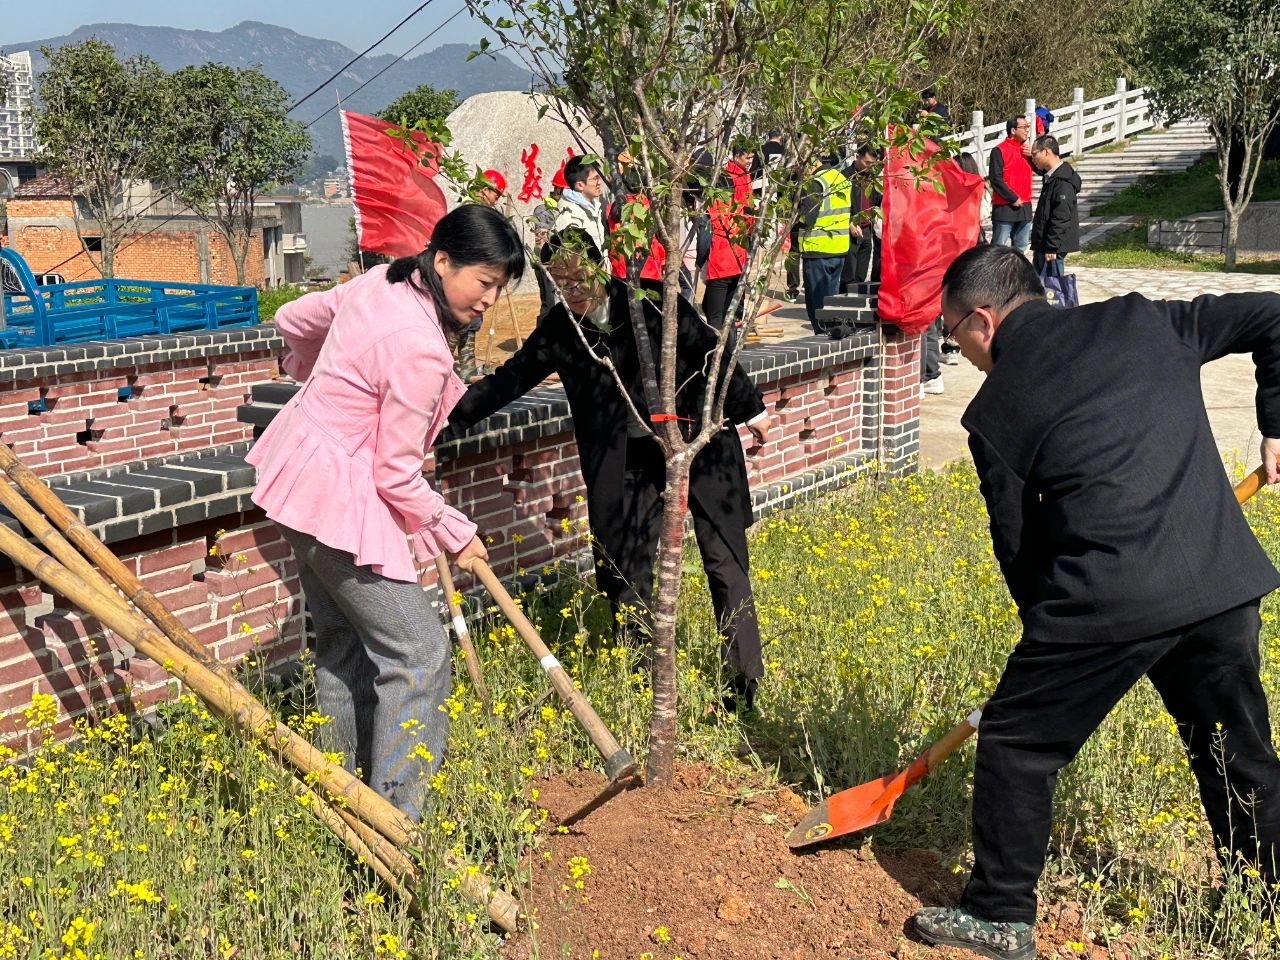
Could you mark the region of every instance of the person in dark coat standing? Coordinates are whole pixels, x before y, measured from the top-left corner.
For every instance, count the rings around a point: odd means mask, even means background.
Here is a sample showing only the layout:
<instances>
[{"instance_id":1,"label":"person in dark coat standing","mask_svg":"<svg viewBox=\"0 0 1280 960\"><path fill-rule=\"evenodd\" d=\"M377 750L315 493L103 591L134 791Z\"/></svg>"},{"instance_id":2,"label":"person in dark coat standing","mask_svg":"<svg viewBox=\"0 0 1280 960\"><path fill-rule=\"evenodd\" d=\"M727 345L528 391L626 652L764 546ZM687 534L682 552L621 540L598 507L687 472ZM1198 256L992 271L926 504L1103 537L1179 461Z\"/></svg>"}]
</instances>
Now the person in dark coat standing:
<instances>
[{"instance_id":1,"label":"person in dark coat standing","mask_svg":"<svg viewBox=\"0 0 1280 960\"><path fill-rule=\"evenodd\" d=\"M1067 254L1080 249L1080 233L1077 201L1082 179L1072 166L1061 159L1057 139L1049 134L1038 138L1033 145L1031 162L1044 176L1032 224L1031 245L1034 265L1038 273L1059 276L1064 274Z\"/></svg>"},{"instance_id":2,"label":"person in dark coat standing","mask_svg":"<svg viewBox=\"0 0 1280 960\"><path fill-rule=\"evenodd\" d=\"M1242 294L1153 302L1136 293L1063 311L1048 305L1032 265L1008 247L980 246L957 257L943 277L943 316L966 358L988 375L962 418L988 510L994 551L1022 620L1023 632L981 717L973 782L973 871L958 907L921 909L914 918L915 930L930 943L968 948L1002 960L1030 960L1035 954L1036 883L1045 863L1056 777L1123 695L1145 674L1160 694L1184 741L1215 841L1227 868L1255 867L1266 884L1274 883L1280 827L1280 772L1259 672L1259 599L1280 585L1280 577L1238 507L1212 434L1200 388L1201 365L1228 354L1251 353L1257 367L1257 411L1263 437L1280 438L1280 295ZM1269 482L1276 483L1280 439L1266 439L1262 451Z\"/></svg>"},{"instance_id":3,"label":"person in dark coat standing","mask_svg":"<svg viewBox=\"0 0 1280 960\"><path fill-rule=\"evenodd\" d=\"M1032 169L1029 160L1031 149L1029 141L1030 129L1027 117L1019 115L1006 122L1007 137L992 150L989 158L988 175L992 191L992 204L993 244L1014 247L1025 254L1029 245L1031 222Z\"/></svg>"},{"instance_id":4,"label":"person in dark coat standing","mask_svg":"<svg viewBox=\"0 0 1280 960\"><path fill-rule=\"evenodd\" d=\"M935 89L931 87L922 90L920 95L921 103L918 113L921 118L931 114L938 116L943 121L949 124L950 120L949 107L939 101Z\"/></svg>"},{"instance_id":5,"label":"person in dark coat standing","mask_svg":"<svg viewBox=\"0 0 1280 960\"><path fill-rule=\"evenodd\" d=\"M643 625L652 606L654 563L660 530L665 464L660 446L630 416L613 375L595 357L610 357L638 412L648 416L629 309L633 294L625 282L599 278L600 254L579 230L551 236L542 256L568 301L552 310L511 359L469 389L450 414L450 436L457 436L556 373L563 384L571 410L595 551L597 584L620 614L633 607ZM689 506L723 642L728 708L750 709L763 668L760 637L750 581L746 530L753 516L742 446L735 429L719 430L691 466ZM679 304L678 384L682 384L675 413L697 429L707 382L700 372L718 335L682 297ZM760 445L766 441L770 421L758 391L739 365L731 371L724 415L733 423L746 424ZM646 299L644 307L656 360L661 340L661 314L654 301ZM651 291L659 287L641 280Z\"/></svg>"}]
</instances>

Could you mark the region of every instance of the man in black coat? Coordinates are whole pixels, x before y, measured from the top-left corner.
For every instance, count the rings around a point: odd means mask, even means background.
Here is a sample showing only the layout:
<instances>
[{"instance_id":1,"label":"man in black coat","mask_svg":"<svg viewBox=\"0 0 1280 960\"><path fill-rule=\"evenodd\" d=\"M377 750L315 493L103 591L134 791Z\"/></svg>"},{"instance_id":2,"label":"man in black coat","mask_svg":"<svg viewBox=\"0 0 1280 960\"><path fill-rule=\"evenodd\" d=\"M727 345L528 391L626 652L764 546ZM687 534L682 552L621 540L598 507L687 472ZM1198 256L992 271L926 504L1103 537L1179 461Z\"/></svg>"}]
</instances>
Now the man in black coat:
<instances>
[{"instance_id":1,"label":"man in black coat","mask_svg":"<svg viewBox=\"0 0 1280 960\"><path fill-rule=\"evenodd\" d=\"M1044 864L1056 777L1119 700L1145 673L1160 693L1184 740L1217 848L1254 866L1273 883L1280 828L1280 773L1259 674L1259 599L1280 585L1280 578L1238 507L1217 450L1201 395L1200 366L1229 353L1252 353L1257 367L1257 411L1263 437L1280 438L1280 295L1203 296L1191 302L1152 302L1137 294L1067 310L1050 308L1031 264L1010 248L981 246L958 256L943 278L943 315L964 356L988 375L963 417L989 515L994 551L1022 619L1023 633L981 718L973 784L974 870L958 907L921 910L914 928L930 943L966 947L990 957L1025 960L1034 956L1035 885ZM1276 482L1280 439L1266 439L1262 450L1270 482Z\"/></svg>"},{"instance_id":2,"label":"man in black coat","mask_svg":"<svg viewBox=\"0 0 1280 960\"><path fill-rule=\"evenodd\" d=\"M1077 200L1082 182L1074 167L1061 159L1057 139L1049 134L1035 139L1032 150L1031 163L1044 176L1032 224L1031 245L1034 265L1038 273L1060 276L1064 275L1067 254L1081 249Z\"/></svg>"},{"instance_id":3,"label":"man in black coat","mask_svg":"<svg viewBox=\"0 0 1280 960\"><path fill-rule=\"evenodd\" d=\"M579 230L552 235L542 254L568 302L552 309L513 357L469 390L450 414L450 433L457 435L540 384L552 373L559 374L571 409L596 557L597 584L619 613L633 608L643 624L652 605L653 566L660 530L665 464L660 447L631 417L613 376L595 357L611 358L639 414L648 417L629 309L632 293L624 282L599 276L600 254ZM721 634L729 689L726 706L750 709L762 667L760 637L750 581L746 530L752 521L752 507L741 443L736 431L727 426L716 434L691 465L689 506ZM701 371L718 335L682 297L680 301L676 415L699 424L706 385ZM724 412L730 421L747 425L759 443L764 443L770 422L758 391L740 366L733 367ZM661 338L661 314L651 299L644 308L657 361Z\"/></svg>"}]
</instances>

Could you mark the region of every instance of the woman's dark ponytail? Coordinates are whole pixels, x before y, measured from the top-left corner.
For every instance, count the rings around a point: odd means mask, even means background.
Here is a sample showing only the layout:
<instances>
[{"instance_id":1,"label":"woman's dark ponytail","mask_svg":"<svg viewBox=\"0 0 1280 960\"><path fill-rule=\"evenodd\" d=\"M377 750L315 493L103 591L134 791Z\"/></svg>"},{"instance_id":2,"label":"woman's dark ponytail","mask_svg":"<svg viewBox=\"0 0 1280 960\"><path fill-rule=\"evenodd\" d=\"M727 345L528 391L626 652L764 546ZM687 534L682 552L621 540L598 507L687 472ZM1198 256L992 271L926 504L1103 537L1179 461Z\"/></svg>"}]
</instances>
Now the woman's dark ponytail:
<instances>
[{"instance_id":1,"label":"woman's dark ponytail","mask_svg":"<svg viewBox=\"0 0 1280 960\"><path fill-rule=\"evenodd\" d=\"M470 203L458 207L437 221L428 246L419 254L397 258L390 264L386 276L388 283L406 282L433 300L439 317L457 323L448 308L441 278L435 268L435 253L444 251L455 266L487 265L503 272L510 282L518 281L524 273L526 260L523 245L518 234L507 219L491 207Z\"/></svg>"}]
</instances>

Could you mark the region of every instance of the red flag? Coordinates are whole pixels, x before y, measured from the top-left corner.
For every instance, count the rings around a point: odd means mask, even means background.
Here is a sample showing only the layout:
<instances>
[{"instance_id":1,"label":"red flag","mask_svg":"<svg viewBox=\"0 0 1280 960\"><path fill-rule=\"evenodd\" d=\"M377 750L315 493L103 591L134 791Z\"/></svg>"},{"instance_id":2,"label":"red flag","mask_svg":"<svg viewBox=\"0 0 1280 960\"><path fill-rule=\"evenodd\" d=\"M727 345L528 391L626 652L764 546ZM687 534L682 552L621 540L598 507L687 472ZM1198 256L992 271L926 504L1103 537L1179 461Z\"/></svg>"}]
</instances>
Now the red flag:
<instances>
[{"instance_id":1,"label":"red flag","mask_svg":"<svg viewBox=\"0 0 1280 960\"><path fill-rule=\"evenodd\" d=\"M439 147L418 131L410 134L418 152L388 131L402 129L378 118L342 111L341 117L346 157L355 211L357 240L360 248L394 257L416 254L425 249L436 223L447 211L446 198L434 179L438 173Z\"/></svg>"},{"instance_id":2,"label":"red flag","mask_svg":"<svg viewBox=\"0 0 1280 960\"><path fill-rule=\"evenodd\" d=\"M927 158L938 150L938 145L928 141L916 155L895 147L889 150L885 174L881 262L881 281L878 293L878 312L882 320L893 322L909 335L923 331L940 314L941 280L946 269L959 254L975 245L979 232L983 177L964 172L953 159L938 161L924 178L917 181L914 175L923 169ZM939 182L943 190L940 194L934 185Z\"/></svg>"}]
</instances>

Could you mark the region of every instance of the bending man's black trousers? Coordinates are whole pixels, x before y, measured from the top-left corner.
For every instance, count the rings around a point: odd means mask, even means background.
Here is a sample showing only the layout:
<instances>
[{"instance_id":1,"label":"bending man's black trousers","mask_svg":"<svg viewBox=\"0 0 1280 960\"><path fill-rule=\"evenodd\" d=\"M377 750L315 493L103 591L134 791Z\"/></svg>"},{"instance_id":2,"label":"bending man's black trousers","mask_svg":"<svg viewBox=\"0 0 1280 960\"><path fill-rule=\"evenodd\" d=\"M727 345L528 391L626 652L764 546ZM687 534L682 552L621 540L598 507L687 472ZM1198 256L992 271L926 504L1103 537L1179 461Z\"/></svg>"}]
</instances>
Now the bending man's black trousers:
<instances>
[{"instance_id":1,"label":"bending man's black trousers","mask_svg":"<svg viewBox=\"0 0 1280 960\"><path fill-rule=\"evenodd\" d=\"M725 515L709 512L696 497L690 496L689 507L722 642L721 653L728 679L759 679L763 673L760 635L750 579L746 531L741 523L725 523ZM651 438L629 440L622 509L626 522L626 537L618 556L610 558L621 582L609 577L613 604L633 607L642 624L649 623L653 600L654 562L661 530L665 468L660 448Z\"/></svg>"},{"instance_id":2,"label":"bending man's black trousers","mask_svg":"<svg viewBox=\"0 0 1280 960\"><path fill-rule=\"evenodd\" d=\"M1280 764L1271 741L1268 708L1259 677L1259 608L1257 600L1176 631L1133 642L1076 644L1025 637L1012 652L996 691L984 710L979 729L973 792L974 870L960 904L976 917L997 922L1035 922L1035 886L1043 867L1051 826L1052 801L1057 775L1126 692L1146 673L1160 694L1183 739L1218 850L1241 855L1274 883L1280 824Z\"/></svg>"}]
</instances>

